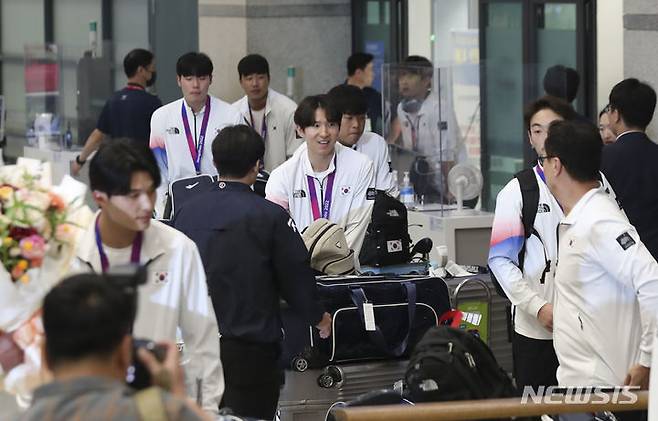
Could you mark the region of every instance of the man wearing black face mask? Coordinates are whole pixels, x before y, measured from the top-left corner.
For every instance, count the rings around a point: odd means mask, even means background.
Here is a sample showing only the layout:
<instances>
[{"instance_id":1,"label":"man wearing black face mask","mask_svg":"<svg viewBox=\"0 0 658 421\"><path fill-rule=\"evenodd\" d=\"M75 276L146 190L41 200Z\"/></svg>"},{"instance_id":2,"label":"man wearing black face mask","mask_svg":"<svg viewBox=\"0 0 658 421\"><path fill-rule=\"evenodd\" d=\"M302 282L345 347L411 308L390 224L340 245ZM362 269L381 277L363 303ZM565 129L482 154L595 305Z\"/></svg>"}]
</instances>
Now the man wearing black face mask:
<instances>
[{"instance_id":1,"label":"man wearing black face mask","mask_svg":"<svg viewBox=\"0 0 658 421\"><path fill-rule=\"evenodd\" d=\"M124 59L124 71L128 79L126 86L112 95L106 103L97 122L97 126L88 138L83 149L72 164L71 171L72 175L77 175L89 156L97 150L104 138L118 138L125 137L134 139L147 149L149 145L150 125L151 116L156 109L162 106L161 100L156 96L146 92L146 88L155 84L156 76L155 58L152 52L142 49L134 49L127 54Z\"/></svg>"}]
</instances>

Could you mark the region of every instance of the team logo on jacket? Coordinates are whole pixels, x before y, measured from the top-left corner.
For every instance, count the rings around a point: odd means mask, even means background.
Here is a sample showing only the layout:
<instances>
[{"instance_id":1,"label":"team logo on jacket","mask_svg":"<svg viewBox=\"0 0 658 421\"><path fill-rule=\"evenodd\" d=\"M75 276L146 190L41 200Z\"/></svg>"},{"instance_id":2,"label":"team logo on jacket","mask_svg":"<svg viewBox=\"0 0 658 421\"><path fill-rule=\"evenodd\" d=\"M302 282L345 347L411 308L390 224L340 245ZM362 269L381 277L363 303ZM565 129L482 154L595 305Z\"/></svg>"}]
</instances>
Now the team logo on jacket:
<instances>
[{"instance_id":1,"label":"team logo on jacket","mask_svg":"<svg viewBox=\"0 0 658 421\"><path fill-rule=\"evenodd\" d=\"M366 199L369 200L375 200L376 196L376 189L374 188L368 188L367 190Z\"/></svg>"},{"instance_id":2,"label":"team logo on jacket","mask_svg":"<svg viewBox=\"0 0 658 421\"><path fill-rule=\"evenodd\" d=\"M168 282L169 281L168 272L155 272L154 275L155 280L155 284L164 284Z\"/></svg>"},{"instance_id":3,"label":"team logo on jacket","mask_svg":"<svg viewBox=\"0 0 658 421\"><path fill-rule=\"evenodd\" d=\"M351 186L341 186L340 188L340 192L341 196L347 196L351 191Z\"/></svg>"},{"instance_id":4,"label":"team logo on jacket","mask_svg":"<svg viewBox=\"0 0 658 421\"><path fill-rule=\"evenodd\" d=\"M169 134L175 135L180 133L180 130L176 127L171 127L165 130Z\"/></svg>"},{"instance_id":5,"label":"team logo on jacket","mask_svg":"<svg viewBox=\"0 0 658 421\"><path fill-rule=\"evenodd\" d=\"M548 213L551 211L549 205L545 203L540 203L538 206L537 214L538 213Z\"/></svg>"},{"instance_id":6,"label":"team logo on jacket","mask_svg":"<svg viewBox=\"0 0 658 421\"><path fill-rule=\"evenodd\" d=\"M306 195L305 191L300 189L301 190L294 190L293 193L293 198L305 198L306 196Z\"/></svg>"},{"instance_id":7,"label":"team logo on jacket","mask_svg":"<svg viewBox=\"0 0 658 421\"><path fill-rule=\"evenodd\" d=\"M634 240L627 231L616 238L616 240L622 248L624 250L626 250L630 247L636 244Z\"/></svg>"}]
</instances>

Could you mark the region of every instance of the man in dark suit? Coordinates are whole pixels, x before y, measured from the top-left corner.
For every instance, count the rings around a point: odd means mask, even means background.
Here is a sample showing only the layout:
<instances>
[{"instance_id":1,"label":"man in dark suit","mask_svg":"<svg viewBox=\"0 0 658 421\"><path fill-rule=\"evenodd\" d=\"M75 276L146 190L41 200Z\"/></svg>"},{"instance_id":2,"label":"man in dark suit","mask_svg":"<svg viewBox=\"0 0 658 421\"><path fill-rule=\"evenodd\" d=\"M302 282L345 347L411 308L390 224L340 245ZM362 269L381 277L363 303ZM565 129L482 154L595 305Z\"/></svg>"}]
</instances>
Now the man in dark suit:
<instances>
[{"instance_id":1,"label":"man in dark suit","mask_svg":"<svg viewBox=\"0 0 658 421\"><path fill-rule=\"evenodd\" d=\"M658 181L658 145L649 139L645 131L652 119L656 104L656 93L652 87L634 78L629 78L618 83L611 91L607 111L610 123L610 128L617 137L617 142L604 147L602 159L602 170L612 186L622 207L625 211L629 220L636 228L642 241L657 261L658 259L658 225L654 220L658 215L658 189L655 185Z\"/></svg>"}]
</instances>

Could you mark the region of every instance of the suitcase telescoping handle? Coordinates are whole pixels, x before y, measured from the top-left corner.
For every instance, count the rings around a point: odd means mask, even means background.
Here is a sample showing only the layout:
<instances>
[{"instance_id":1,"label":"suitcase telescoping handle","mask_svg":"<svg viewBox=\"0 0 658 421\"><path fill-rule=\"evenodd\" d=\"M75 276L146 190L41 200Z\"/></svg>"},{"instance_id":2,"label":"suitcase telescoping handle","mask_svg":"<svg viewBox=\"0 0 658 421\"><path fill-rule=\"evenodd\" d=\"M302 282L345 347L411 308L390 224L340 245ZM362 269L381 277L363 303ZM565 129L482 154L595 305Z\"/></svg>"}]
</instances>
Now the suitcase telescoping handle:
<instances>
[{"instance_id":1,"label":"suitcase telescoping handle","mask_svg":"<svg viewBox=\"0 0 658 421\"><path fill-rule=\"evenodd\" d=\"M407 293L408 311L408 329L405 338L392 350L378 326L375 326L375 330L371 330L367 331L368 335L373 343L377 345L385 353L393 357L400 357L405 353L415 317L416 303L416 285L411 282L404 282L403 285ZM361 287L352 287L350 291L351 298L356 307L362 324L365 326L365 322L364 305L367 301L364 291Z\"/></svg>"}]
</instances>

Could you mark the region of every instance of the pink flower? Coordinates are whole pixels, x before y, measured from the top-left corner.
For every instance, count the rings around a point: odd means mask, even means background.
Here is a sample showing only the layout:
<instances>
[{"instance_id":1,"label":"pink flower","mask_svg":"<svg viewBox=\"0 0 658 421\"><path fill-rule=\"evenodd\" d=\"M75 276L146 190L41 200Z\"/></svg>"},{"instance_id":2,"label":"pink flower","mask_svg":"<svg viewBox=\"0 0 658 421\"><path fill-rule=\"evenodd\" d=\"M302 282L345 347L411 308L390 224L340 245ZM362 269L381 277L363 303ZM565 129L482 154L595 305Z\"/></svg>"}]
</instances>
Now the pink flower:
<instances>
[{"instance_id":1,"label":"pink flower","mask_svg":"<svg viewBox=\"0 0 658 421\"><path fill-rule=\"evenodd\" d=\"M19 246L21 250L21 254L28 259L40 259L44 257L46 250L46 242L42 236L36 235L31 235L24 238L20 241Z\"/></svg>"},{"instance_id":2,"label":"pink flower","mask_svg":"<svg viewBox=\"0 0 658 421\"><path fill-rule=\"evenodd\" d=\"M71 243L74 241L76 233L76 228L74 225L67 223L62 223L57 226L55 233L55 238L59 241L67 243Z\"/></svg>"}]
</instances>

